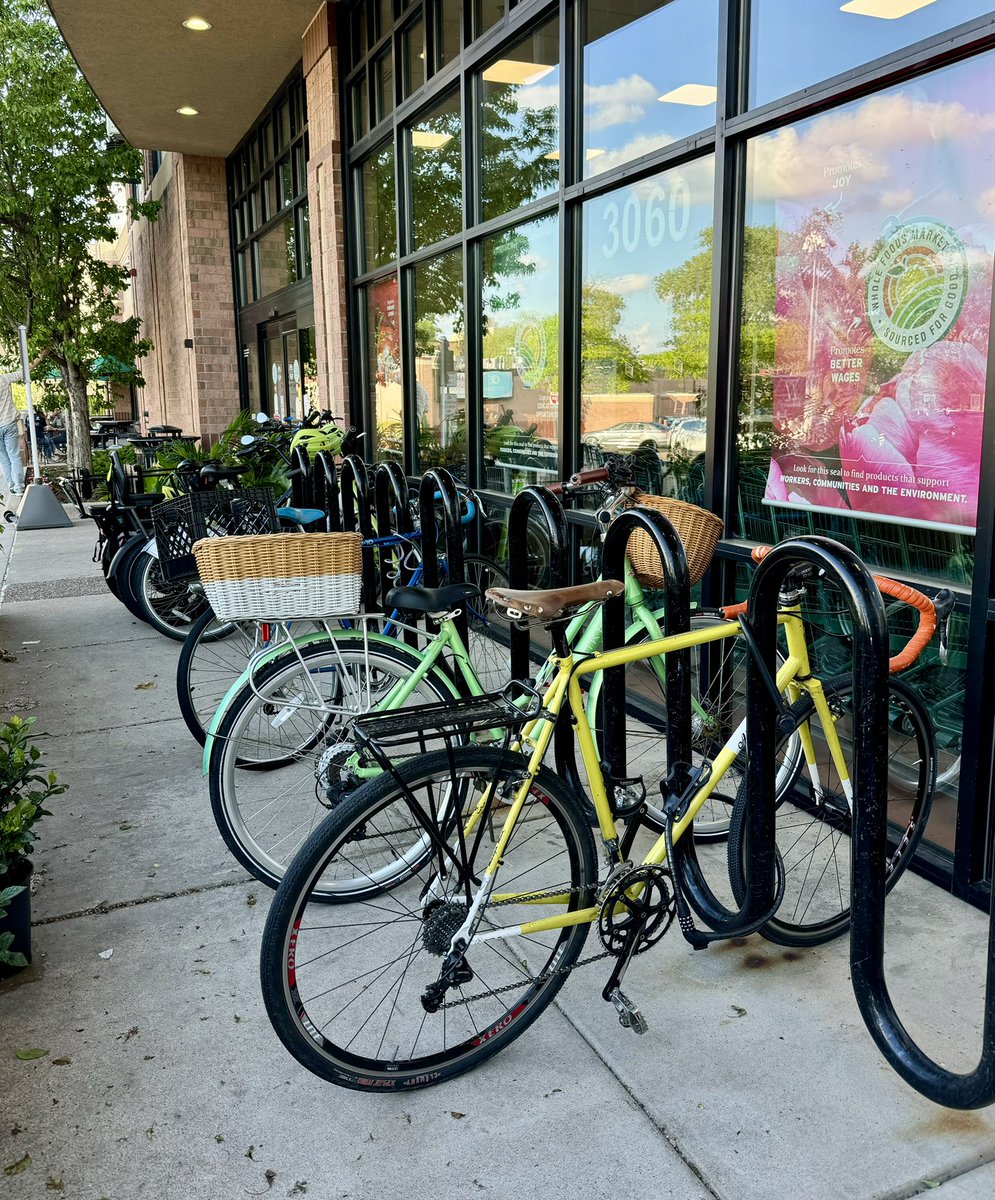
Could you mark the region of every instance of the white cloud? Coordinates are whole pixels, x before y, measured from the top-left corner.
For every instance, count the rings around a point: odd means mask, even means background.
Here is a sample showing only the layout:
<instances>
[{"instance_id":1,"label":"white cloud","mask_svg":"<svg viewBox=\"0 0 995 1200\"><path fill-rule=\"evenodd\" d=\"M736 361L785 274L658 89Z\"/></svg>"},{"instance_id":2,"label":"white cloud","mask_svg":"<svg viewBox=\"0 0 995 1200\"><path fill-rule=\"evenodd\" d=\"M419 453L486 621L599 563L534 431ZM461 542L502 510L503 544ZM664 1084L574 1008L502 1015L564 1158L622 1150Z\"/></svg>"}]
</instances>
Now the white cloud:
<instances>
[{"instance_id":1,"label":"white cloud","mask_svg":"<svg viewBox=\"0 0 995 1200\"><path fill-rule=\"evenodd\" d=\"M880 208L885 211L897 214L912 204L917 198L917 193L910 189L893 189L883 191L880 196Z\"/></svg>"},{"instance_id":2,"label":"white cloud","mask_svg":"<svg viewBox=\"0 0 995 1200\"><path fill-rule=\"evenodd\" d=\"M995 187L982 193L978 200L978 208L981 213L995 219Z\"/></svg>"},{"instance_id":3,"label":"white cloud","mask_svg":"<svg viewBox=\"0 0 995 1200\"><path fill-rule=\"evenodd\" d=\"M593 131L609 128L616 125L640 121L657 98L659 89L639 74L619 79L610 84L585 86L585 105L588 111L588 128Z\"/></svg>"},{"instance_id":4,"label":"white cloud","mask_svg":"<svg viewBox=\"0 0 995 1200\"><path fill-rule=\"evenodd\" d=\"M651 274L629 273L599 281L600 286L620 296L644 292L651 287L653 278Z\"/></svg>"},{"instance_id":5,"label":"white cloud","mask_svg":"<svg viewBox=\"0 0 995 1200\"><path fill-rule=\"evenodd\" d=\"M988 139L995 131L995 113L973 113L961 101L925 102L910 91L873 97L860 104L818 118L805 126L784 128L761 144L754 180L754 197L802 200L826 195L834 166L852 176L853 186L887 182L896 173L892 163L897 151L926 145L949 137L962 147L969 142Z\"/></svg>"},{"instance_id":6,"label":"white cloud","mask_svg":"<svg viewBox=\"0 0 995 1200\"><path fill-rule=\"evenodd\" d=\"M672 143L676 139L667 133L661 132L657 134L641 135L631 140L619 149L606 151L603 155L599 155L594 161L599 172L609 169L620 164L628 162L650 152Z\"/></svg>"}]
</instances>

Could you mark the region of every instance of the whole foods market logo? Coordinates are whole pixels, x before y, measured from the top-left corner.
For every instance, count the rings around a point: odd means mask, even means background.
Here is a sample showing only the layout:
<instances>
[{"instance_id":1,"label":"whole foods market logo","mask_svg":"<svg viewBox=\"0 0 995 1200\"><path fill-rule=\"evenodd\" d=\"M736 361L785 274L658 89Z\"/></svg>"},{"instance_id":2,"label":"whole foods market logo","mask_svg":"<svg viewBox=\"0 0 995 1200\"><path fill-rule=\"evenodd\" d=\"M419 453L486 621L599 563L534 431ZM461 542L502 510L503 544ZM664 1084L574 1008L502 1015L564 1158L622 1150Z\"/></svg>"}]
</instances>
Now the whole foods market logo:
<instances>
[{"instance_id":1,"label":"whole foods market logo","mask_svg":"<svg viewBox=\"0 0 995 1200\"><path fill-rule=\"evenodd\" d=\"M926 218L898 225L889 236L871 267L867 287L867 312L872 327L879 338L892 349L908 353L932 344L945 337L959 317L967 291L968 279L967 257L963 243L949 226L937 220Z\"/></svg>"}]
</instances>

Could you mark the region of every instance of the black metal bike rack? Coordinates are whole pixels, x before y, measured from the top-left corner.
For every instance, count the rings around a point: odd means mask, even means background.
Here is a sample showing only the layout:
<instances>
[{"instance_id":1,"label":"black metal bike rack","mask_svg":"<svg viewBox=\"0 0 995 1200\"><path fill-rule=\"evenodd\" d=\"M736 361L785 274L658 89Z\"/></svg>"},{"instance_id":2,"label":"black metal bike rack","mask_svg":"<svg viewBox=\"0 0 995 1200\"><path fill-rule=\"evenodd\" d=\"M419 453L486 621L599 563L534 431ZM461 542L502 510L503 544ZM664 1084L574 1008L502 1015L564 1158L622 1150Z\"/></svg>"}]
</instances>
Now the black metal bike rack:
<instances>
[{"instance_id":1,"label":"black metal bike rack","mask_svg":"<svg viewBox=\"0 0 995 1200\"><path fill-rule=\"evenodd\" d=\"M567 544L568 530L563 507L554 493L542 485L531 485L521 490L515 498L509 511L507 536L508 550L509 584L512 589L529 589L528 528L534 510L541 518L549 543L549 587L558 588L566 585ZM574 734L565 707L563 720L558 721L554 734L554 753L557 773L583 794L583 788L577 771ZM510 633L511 678L525 680L531 676L531 635L528 625L512 622Z\"/></svg>"},{"instance_id":2,"label":"black metal bike rack","mask_svg":"<svg viewBox=\"0 0 995 1200\"><path fill-rule=\"evenodd\" d=\"M630 538L636 530L642 530L651 538L661 561L665 583L664 637L688 632L690 628L690 582L684 544L670 520L661 512L636 506L623 512L612 521L604 540L602 556L602 578L625 581L626 549ZM687 786L691 762L691 677L690 650L671 651L666 660L667 739L669 771L668 785L672 791L683 792ZM602 693L604 700L603 762L612 779L623 779L626 774L626 706L625 667L619 666L606 670ZM605 652L622 648L625 640L625 593L605 602L603 618L603 647Z\"/></svg>"},{"instance_id":3,"label":"black metal bike rack","mask_svg":"<svg viewBox=\"0 0 995 1200\"><path fill-rule=\"evenodd\" d=\"M304 508L313 507L313 500L311 462L309 454L303 446L296 446L291 453L291 502L295 507Z\"/></svg>"},{"instance_id":4,"label":"black metal bike rack","mask_svg":"<svg viewBox=\"0 0 995 1200\"><path fill-rule=\"evenodd\" d=\"M357 455L348 455L342 461L340 479L340 494L343 532L360 532L365 540L373 539L374 534L371 509L369 501L368 471L365 463ZM363 577L363 606L366 611L378 611L375 560L373 550L365 546L362 553Z\"/></svg>"},{"instance_id":5,"label":"black metal bike rack","mask_svg":"<svg viewBox=\"0 0 995 1200\"><path fill-rule=\"evenodd\" d=\"M543 486L535 485L523 488L515 498L509 511L507 532L509 584L512 589L528 589L530 585L528 554L528 526L534 509L542 520L550 545L549 587L558 588L566 585L566 551L568 532L566 519L561 503L549 489ZM530 677L530 649L531 637L527 625L512 624L510 637L512 678L524 680Z\"/></svg>"},{"instance_id":6,"label":"black metal bike rack","mask_svg":"<svg viewBox=\"0 0 995 1200\"><path fill-rule=\"evenodd\" d=\"M410 535L413 527L410 510L407 479L400 465L392 461L383 461L375 467L373 476L377 537L382 538L391 534ZM387 611L386 595L394 586L405 586L411 573L407 564L408 544L403 544L398 547L380 547L378 551L381 607Z\"/></svg>"},{"instance_id":7,"label":"black metal bike rack","mask_svg":"<svg viewBox=\"0 0 995 1200\"><path fill-rule=\"evenodd\" d=\"M465 581L464 567L463 532L460 520L460 498L455 480L447 469L440 467L428 470L420 482L418 503L424 568L423 584L430 589L440 585L439 560L439 527L437 515L441 508L448 583L459 584ZM468 623L464 610L456 619L456 626L465 644L468 639Z\"/></svg>"},{"instance_id":8,"label":"black metal bike rack","mask_svg":"<svg viewBox=\"0 0 995 1200\"><path fill-rule=\"evenodd\" d=\"M321 509L325 513L324 532L340 532L342 528L342 519L337 468L333 456L326 450L322 450L315 456L312 466L312 492L315 508Z\"/></svg>"}]
</instances>

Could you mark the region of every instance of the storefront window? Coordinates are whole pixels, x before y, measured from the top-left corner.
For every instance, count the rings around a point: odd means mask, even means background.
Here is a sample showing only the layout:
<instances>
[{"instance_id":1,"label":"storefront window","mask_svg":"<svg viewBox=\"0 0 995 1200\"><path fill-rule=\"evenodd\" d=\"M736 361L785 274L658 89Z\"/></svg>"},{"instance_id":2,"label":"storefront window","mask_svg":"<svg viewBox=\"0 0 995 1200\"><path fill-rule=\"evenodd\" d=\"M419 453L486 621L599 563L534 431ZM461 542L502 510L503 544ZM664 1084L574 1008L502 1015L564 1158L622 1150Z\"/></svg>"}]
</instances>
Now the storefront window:
<instances>
[{"instance_id":1,"label":"storefront window","mask_svg":"<svg viewBox=\"0 0 995 1200\"><path fill-rule=\"evenodd\" d=\"M483 350L482 379L485 487L510 495L530 484L558 479L559 329L558 304L559 274L558 226L552 214L487 239L483 242Z\"/></svg>"},{"instance_id":2,"label":"storefront window","mask_svg":"<svg viewBox=\"0 0 995 1200\"><path fill-rule=\"evenodd\" d=\"M743 535L773 541L789 532L827 531L846 538L868 562L901 573L925 574L969 584L972 576L995 237L995 94L991 86L993 58L985 55L763 137L749 148L739 425Z\"/></svg>"},{"instance_id":3,"label":"storefront window","mask_svg":"<svg viewBox=\"0 0 995 1200\"><path fill-rule=\"evenodd\" d=\"M473 6L473 37L478 37L486 32L505 16L505 7L504 0L474 0Z\"/></svg>"},{"instance_id":4,"label":"storefront window","mask_svg":"<svg viewBox=\"0 0 995 1200\"><path fill-rule=\"evenodd\" d=\"M451 3L451 0L435 0L438 50L437 70L459 58L461 44L461 26L460 17L461 5Z\"/></svg>"},{"instance_id":5,"label":"storefront window","mask_svg":"<svg viewBox=\"0 0 995 1200\"><path fill-rule=\"evenodd\" d=\"M641 489L701 502L707 415L707 381L712 276L713 162L711 158L660 174L587 203L584 208L583 286L581 316L582 358L581 435L584 466L600 466L608 453L634 453Z\"/></svg>"},{"instance_id":6,"label":"storefront window","mask_svg":"<svg viewBox=\"0 0 995 1200\"><path fill-rule=\"evenodd\" d=\"M363 190L365 267L368 271L394 260L397 253L395 175L393 143L386 143L371 155L364 163L362 169L362 186Z\"/></svg>"},{"instance_id":7,"label":"storefront window","mask_svg":"<svg viewBox=\"0 0 995 1200\"><path fill-rule=\"evenodd\" d=\"M402 96L406 98L425 84L425 53L424 22L419 19L406 28L401 34L402 58Z\"/></svg>"},{"instance_id":8,"label":"storefront window","mask_svg":"<svg viewBox=\"0 0 995 1200\"><path fill-rule=\"evenodd\" d=\"M460 231L463 226L462 167L462 147L459 93L454 93L440 104L415 120L406 132L410 154L413 228L411 245L414 249L439 241Z\"/></svg>"},{"instance_id":9,"label":"storefront window","mask_svg":"<svg viewBox=\"0 0 995 1200\"><path fill-rule=\"evenodd\" d=\"M401 378L400 306L397 275L393 275L366 288L367 344L369 380L375 436L374 452L376 461L388 459L403 463L404 450L403 397Z\"/></svg>"},{"instance_id":10,"label":"storefront window","mask_svg":"<svg viewBox=\"0 0 995 1200\"><path fill-rule=\"evenodd\" d=\"M293 219L288 217L266 232L258 241L259 281L259 299L284 288L297 281L296 239Z\"/></svg>"},{"instance_id":11,"label":"storefront window","mask_svg":"<svg viewBox=\"0 0 995 1200\"><path fill-rule=\"evenodd\" d=\"M391 53L389 49L374 62L374 104L375 110L374 119L376 124L385 119L392 112L394 104L393 87L393 73Z\"/></svg>"},{"instance_id":12,"label":"storefront window","mask_svg":"<svg viewBox=\"0 0 995 1200\"><path fill-rule=\"evenodd\" d=\"M847 0L806 0L803 20L797 0L751 0L750 105L757 106L863 64L992 11L990 0Z\"/></svg>"},{"instance_id":13,"label":"storefront window","mask_svg":"<svg viewBox=\"0 0 995 1200\"><path fill-rule=\"evenodd\" d=\"M481 200L483 220L510 211L557 189L559 178L559 126L560 80L558 36L559 22L555 19L508 49L483 70Z\"/></svg>"},{"instance_id":14,"label":"storefront window","mask_svg":"<svg viewBox=\"0 0 995 1200\"><path fill-rule=\"evenodd\" d=\"M587 0L584 60L584 176L597 174L650 152L715 123L717 44L717 0L638 0L621 7L609 0Z\"/></svg>"},{"instance_id":15,"label":"storefront window","mask_svg":"<svg viewBox=\"0 0 995 1200\"><path fill-rule=\"evenodd\" d=\"M462 253L455 251L420 265L414 271L415 312L415 394L418 423L418 442L416 452L416 470L421 471L443 465L462 479L466 478L467 446Z\"/></svg>"}]
</instances>

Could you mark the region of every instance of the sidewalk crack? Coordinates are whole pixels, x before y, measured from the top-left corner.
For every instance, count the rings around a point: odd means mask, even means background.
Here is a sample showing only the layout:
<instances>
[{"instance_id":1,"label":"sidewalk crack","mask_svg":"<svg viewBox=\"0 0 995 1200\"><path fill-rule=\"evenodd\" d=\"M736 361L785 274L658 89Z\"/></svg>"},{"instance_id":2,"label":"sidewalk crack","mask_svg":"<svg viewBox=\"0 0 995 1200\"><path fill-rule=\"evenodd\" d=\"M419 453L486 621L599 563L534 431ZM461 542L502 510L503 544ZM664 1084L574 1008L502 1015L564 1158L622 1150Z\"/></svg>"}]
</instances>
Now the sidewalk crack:
<instances>
[{"instance_id":1,"label":"sidewalk crack","mask_svg":"<svg viewBox=\"0 0 995 1200\"><path fill-rule=\"evenodd\" d=\"M32 928L93 915L102 915L118 910L176 898L180 898L242 885L250 881L242 878L205 885L192 886L188 888L124 901L112 902L101 901L90 907L40 919L32 922Z\"/></svg>"}]
</instances>

